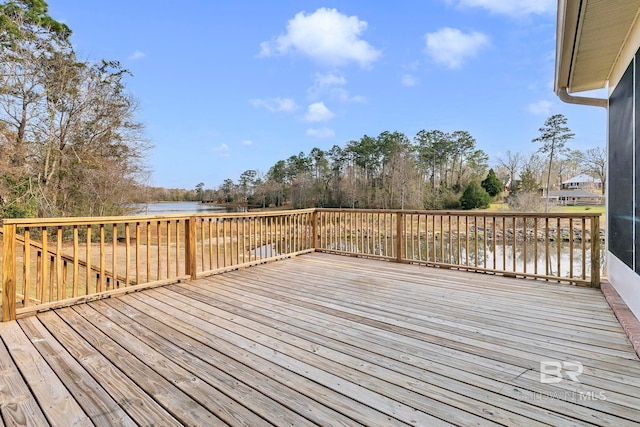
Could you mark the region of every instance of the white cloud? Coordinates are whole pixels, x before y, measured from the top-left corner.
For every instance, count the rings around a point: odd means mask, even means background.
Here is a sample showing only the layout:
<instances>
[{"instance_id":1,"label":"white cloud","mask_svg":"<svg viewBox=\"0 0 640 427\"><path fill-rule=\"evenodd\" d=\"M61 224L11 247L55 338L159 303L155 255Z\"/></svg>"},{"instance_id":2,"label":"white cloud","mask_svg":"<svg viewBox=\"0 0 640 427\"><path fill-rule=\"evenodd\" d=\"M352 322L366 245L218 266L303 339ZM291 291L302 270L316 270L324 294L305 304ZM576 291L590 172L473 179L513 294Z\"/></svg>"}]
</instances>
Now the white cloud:
<instances>
[{"instance_id":1,"label":"white cloud","mask_svg":"<svg viewBox=\"0 0 640 427\"><path fill-rule=\"evenodd\" d=\"M217 154L218 157L228 157L230 156L228 144L222 144L216 147L212 148L212 151Z\"/></svg>"},{"instance_id":2,"label":"white cloud","mask_svg":"<svg viewBox=\"0 0 640 427\"><path fill-rule=\"evenodd\" d=\"M410 74L404 74L401 79L401 83L405 86L409 87L413 87L417 85L419 81L416 77Z\"/></svg>"},{"instance_id":3,"label":"white cloud","mask_svg":"<svg viewBox=\"0 0 640 427\"><path fill-rule=\"evenodd\" d=\"M528 0L524 1L508 0L460 0L456 3L461 7L465 7L470 8L475 7L484 8L492 13L501 14L517 17L535 14L543 14L556 12L556 0Z\"/></svg>"},{"instance_id":4,"label":"white cloud","mask_svg":"<svg viewBox=\"0 0 640 427\"><path fill-rule=\"evenodd\" d=\"M249 140L243 140L241 143L242 145L249 146L253 145L253 141Z\"/></svg>"},{"instance_id":5,"label":"white cloud","mask_svg":"<svg viewBox=\"0 0 640 427\"><path fill-rule=\"evenodd\" d=\"M402 66L402 68L410 72L418 70L420 66L420 61L417 60Z\"/></svg>"},{"instance_id":6,"label":"white cloud","mask_svg":"<svg viewBox=\"0 0 640 427\"><path fill-rule=\"evenodd\" d=\"M137 50L127 58L131 59L129 60L137 60L145 57L146 56L144 52Z\"/></svg>"},{"instance_id":7,"label":"white cloud","mask_svg":"<svg viewBox=\"0 0 640 427\"><path fill-rule=\"evenodd\" d=\"M331 92L331 91L336 89L340 86L346 85L347 81L343 75L333 72L326 73L316 73L313 78L313 85L306 91L311 98L318 98Z\"/></svg>"},{"instance_id":8,"label":"white cloud","mask_svg":"<svg viewBox=\"0 0 640 427\"><path fill-rule=\"evenodd\" d=\"M304 119L308 122L321 122L330 120L335 114L327 108L323 102L316 102L308 106L307 112Z\"/></svg>"},{"instance_id":9,"label":"white cloud","mask_svg":"<svg viewBox=\"0 0 640 427\"><path fill-rule=\"evenodd\" d=\"M351 102L361 103L365 102L365 98L357 95L351 95L348 90L343 87L347 84L346 78L341 74L334 72L329 72L327 73L315 73L313 80L313 84L307 91L310 98L317 99L324 96L328 96L332 100L346 103Z\"/></svg>"},{"instance_id":10,"label":"white cloud","mask_svg":"<svg viewBox=\"0 0 640 427\"><path fill-rule=\"evenodd\" d=\"M292 112L298 109L298 106L293 99L289 98L281 98L254 99L249 100L251 105L257 108L264 108L271 112Z\"/></svg>"},{"instance_id":11,"label":"white cloud","mask_svg":"<svg viewBox=\"0 0 640 427\"><path fill-rule=\"evenodd\" d=\"M468 58L476 56L481 49L489 45L489 38L485 34L478 32L464 33L458 29L445 27L433 33L429 33L425 35L426 43L426 53L437 62L444 64L448 67L454 69L460 68L463 62Z\"/></svg>"},{"instance_id":12,"label":"white cloud","mask_svg":"<svg viewBox=\"0 0 640 427\"><path fill-rule=\"evenodd\" d=\"M537 115L549 115L554 104L550 101L546 100L542 100L528 105L527 110L531 113Z\"/></svg>"},{"instance_id":13,"label":"white cloud","mask_svg":"<svg viewBox=\"0 0 640 427\"><path fill-rule=\"evenodd\" d=\"M336 86L341 86L346 84L347 82L346 78L342 75L337 73L329 72L324 74L320 73L316 73L314 76L314 85L319 87Z\"/></svg>"},{"instance_id":14,"label":"white cloud","mask_svg":"<svg viewBox=\"0 0 640 427\"><path fill-rule=\"evenodd\" d=\"M342 88L332 88L329 94L332 100L337 100L344 103L365 103L367 99L363 96L357 95L351 95L346 89Z\"/></svg>"},{"instance_id":15,"label":"white cloud","mask_svg":"<svg viewBox=\"0 0 640 427\"><path fill-rule=\"evenodd\" d=\"M326 127L322 127L320 128L313 128L307 129L306 134L308 136L316 138L330 138L335 136L335 135L334 131Z\"/></svg>"},{"instance_id":16,"label":"white cloud","mask_svg":"<svg viewBox=\"0 0 640 427\"><path fill-rule=\"evenodd\" d=\"M296 14L294 18L288 21L286 34L282 34L270 41L261 43L261 51L259 56L283 55L294 52L305 55L322 64L337 66L345 65L351 62L355 62L365 68L380 57L381 52L360 38L367 27L367 22L359 20L357 16L349 16L339 13L336 9L320 8L313 13L307 15L304 11Z\"/></svg>"}]
</instances>

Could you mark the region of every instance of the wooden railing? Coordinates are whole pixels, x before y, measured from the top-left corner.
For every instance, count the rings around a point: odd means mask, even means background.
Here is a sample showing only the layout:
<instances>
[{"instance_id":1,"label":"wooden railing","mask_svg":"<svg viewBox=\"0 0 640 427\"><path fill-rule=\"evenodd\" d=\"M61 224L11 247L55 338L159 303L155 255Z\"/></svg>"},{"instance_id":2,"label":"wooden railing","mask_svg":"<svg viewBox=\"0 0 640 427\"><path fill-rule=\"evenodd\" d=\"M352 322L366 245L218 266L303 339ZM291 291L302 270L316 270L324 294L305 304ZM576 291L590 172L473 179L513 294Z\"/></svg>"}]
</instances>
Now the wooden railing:
<instances>
[{"instance_id":1,"label":"wooden railing","mask_svg":"<svg viewBox=\"0 0 640 427\"><path fill-rule=\"evenodd\" d=\"M2 317L4 321L39 311L188 279L192 279L308 252L317 251L384 259L392 261L537 278L600 286L600 235L598 214L531 214L425 211L316 209L267 213L246 213L201 215L3 220Z\"/></svg>"},{"instance_id":2,"label":"wooden railing","mask_svg":"<svg viewBox=\"0 0 640 427\"><path fill-rule=\"evenodd\" d=\"M312 234L314 210L299 210L279 213L250 213L209 215L40 219L3 220L2 316L5 321L36 311L53 308L187 279L195 278L313 251Z\"/></svg>"},{"instance_id":3,"label":"wooden railing","mask_svg":"<svg viewBox=\"0 0 640 427\"><path fill-rule=\"evenodd\" d=\"M581 284L587 284L598 287L600 283L601 238L598 214L522 214L518 213L443 211L393 211L326 209L317 209L318 231L318 251L391 260L400 262L501 274L511 276L530 277Z\"/></svg>"}]
</instances>

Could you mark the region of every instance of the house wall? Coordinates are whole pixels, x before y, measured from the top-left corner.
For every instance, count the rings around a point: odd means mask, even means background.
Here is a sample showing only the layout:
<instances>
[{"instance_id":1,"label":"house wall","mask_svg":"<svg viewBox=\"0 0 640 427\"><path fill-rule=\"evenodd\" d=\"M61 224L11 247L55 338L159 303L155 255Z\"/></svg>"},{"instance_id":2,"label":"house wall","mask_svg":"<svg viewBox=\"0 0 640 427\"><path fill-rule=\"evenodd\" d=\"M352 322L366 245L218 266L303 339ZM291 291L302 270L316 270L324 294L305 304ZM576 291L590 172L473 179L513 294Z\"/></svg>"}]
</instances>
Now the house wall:
<instances>
[{"instance_id":1,"label":"house wall","mask_svg":"<svg viewBox=\"0 0 640 427\"><path fill-rule=\"evenodd\" d=\"M609 82L609 122L607 151L608 156L607 221L607 275L610 282L636 316L640 319L640 248L637 243L640 235L640 209L636 206L640 198L640 178L636 166L640 160L640 50L640 24L636 23L619 58L621 62L617 64Z\"/></svg>"},{"instance_id":2,"label":"house wall","mask_svg":"<svg viewBox=\"0 0 640 427\"><path fill-rule=\"evenodd\" d=\"M602 187L601 183L591 182L570 182L572 183L561 184L561 189L581 189L586 190L599 189Z\"/></svg>"},{"instance_id":3,"label":"house wall","mask_svg":"<svg viewBox=\"0 0 640 427\"><path fill-rule=\"evenodd\" d=\"M566 196L562 197L559 197L557 203L558 205L567 206L576 205L580 206L587 205L596 205L601 204L600 199L596 198L578 197L571 197Z\"/></svg>"}]
</instances>

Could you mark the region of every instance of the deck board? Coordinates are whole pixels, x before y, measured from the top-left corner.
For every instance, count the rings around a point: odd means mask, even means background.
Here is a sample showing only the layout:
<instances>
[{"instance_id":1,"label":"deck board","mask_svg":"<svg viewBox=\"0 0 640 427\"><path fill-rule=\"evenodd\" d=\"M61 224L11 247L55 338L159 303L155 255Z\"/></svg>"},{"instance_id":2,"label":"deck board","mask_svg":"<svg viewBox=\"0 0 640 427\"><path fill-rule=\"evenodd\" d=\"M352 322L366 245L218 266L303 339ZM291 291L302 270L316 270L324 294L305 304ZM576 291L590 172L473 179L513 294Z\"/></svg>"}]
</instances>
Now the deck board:
<instances>
[{"instance_id":1,"label":"deck board","mask_svg":"<svg viewBox=\"0 0 640 427\"><path fill-rule=\"evenodd\" d=\"M415 331L411 324L390 317L388 310L386 315L382 316L375 311L359 311L348 308L342 297L338 303L332 298L327 298L323 305L319 306L316 291L311 298L303 291L295 289L290 291L296 298L287 297L282 290L277 291L277 298L287 299L288 304L295 305L312 299L315 304L315 308L326 312L353 319L355 323L367 324L373 327L394 332L399 336L403 337L407 335L428 340L432 339L441 346L447 343L451 347L465 350L461 356L463 363L462 369L465 369L464 361L465 353L484 354L491 350L491 358L498 361L500 357L509 356L514 353L527 355L528 359L520 363L526 372L514 376L520 381L527 376L531 379L528 392L544 393L546 389L539 384L539 375L531 372L533 365L539 365L539 361L533 362L535 356L517 349L523 344L517 342L507 349L507 353L498 354L506 349L497 345L484 344L484 340L468 339L459 333L455 335L450 333L444 333L440 330L429 330L428 335L422 331ZM597 416L597 422L606 424L615 421L615 417L610 417L606 414L595 414L582 406L596 408L612 406L605 402L587 400L572 408L573 412L583 417L585 421L593 422L593 416ZM270 290L264 292L273 292L279 285L274 282L269 282L267 276L262 275L260 279L265 281L256 285L258 278L248 281L246 286ZM632 409L628 412L626 407L613 406L608 410L627 412L632 417L636 412L637 400L632 398ZM622 384L612 384L617 388L624 387L631 393L635 392L638 388L630 388ZM465 366L467 370L475 370L476 366L472 364ZM549 401L550 406L557 406L559 402ZM565 357L555 360L575 360ZM626 396L622 395L620 399L627 401ZM593 388L588 390L595 392L600 389ZM627 369L620 364L619 369ZM491 379L491 371L486 375ZM572 389L564 389L569 393ZM337 310L338 305L341 309Z\"/></svg>"},{"instance_id":2,"label":"deck board","mask_svg":"<svg viewBox=\"0 0 640 427\"><path fill-rule=\"evenodd\" d=\"M46 425L47 421L42 411L30 391L3 342L0 342L0 371L1 393L0 406L2 425Z\"/></svg>"},{"instance_id":3,"label":"deck board","mask_svg":"<svg viewBox=\"0 0 640 427\"><path fill-rule=\"evenodd\" d=\"M172 416L155 401L151 394L141 388L136 384L101 352L99 347L94 347L89 340L86 340L68 324L54 311L39 314L38 318L55 338L83 367L87 375L97 379L101 385L128 415L140 425L156 425L177 426L181 425L177 419Z\"/></svg>"},{"instance_id":4,"label":"deck board","mask_svg":"<svg viewBox=\"0 0 640 427\"><path fill-rule=\"evenodd\" d=\"M14 322L0 324L2 337L13 360L20 371L48 421L51 425L88 426L93 424L78 403L55 373L49 364L33 345L31 338Z\"/></svg>"},{"instance_id":5,"label":"deck board","mask_svg":"<svg viewBox=\"0 0 640 427\"><path fill-rule=\"evenodd\" d=\"M456 318L454 322L449 322L458 326L465 325L481 327L487 331L501 331L508 334L535 337L544 336L546 342L550 342L554 339L562 339L563 345L581 347L581 336L586 336L589 344L588 352L595 349L607 354L611 354L616 357L632 357L628 352L628 341L625 334L618 331L602 331L580 325L572 325L569 331L559 330L556 322L553 328L538 325L539 314L532 316L519 315L507 316L499 314L484 313L476 314L475 310L465 307L465 318ZM430 305L427 314L421 297L417 302L414 297L388 292L384 289L377 289L369 282L368 287L369 292L364 293L359 289L350 290L345 288L342 292L341 302L368 308L377 312L387 312L417 319L426 316L432 321L445 318L453 306L446 303L434 304ZM347 283L349 279L337 280L330 285L319 284L316 288L319 294L331 301L335 287ZM380 297L388 297L391 302L380 306ZM412 289L404 289L415 296L416 292ZM532 325L531 316L535 319L536 323Z\"/></svg>"},{"instance_id":6,"label":"deck board","mask_svg":"<svg viewBox=\"0 0 640 427\"><path fill-rule=\"evenodd\" d=\"M145 348L129 337L121 337L120 341L113 339L117 332L113 330L119 327L109 322L99 327L92 323L93 317L87 312L87 318L72 308L59 310L60 316L75 329L82 336L89 337L88 341L121 370L127 374L129 378L148 393L175 417L191 425L224 425L224 423L198 401L191 398L187 390L191 382L191 378L178 371L174 376L170 373L165 377L154 369L155 367L163 373L173 367L170 359L157 357L150 349ZM130 347L135 353L130 353L124 346Z\"/></svg>"},{"instance_id":7,"label":"deck board","mask_svg":"<svg viewBox=\"0 0 640 427\"><path fill-rule=\"evenodd\" d=\"M309 295L306 289L287 288L283 290L283 285L277 282L277 275L267 282L264 275L259 277L254 274L248 276L250 280L247 287L253 287L255 292L268 288L269 292L294 304L304 304L317 307L323 312L351 318L358 322L416 337L429 336L436 342L457 348L500 352L506 345L511 351L503 355L507 358L518 356L538 364L537 354L566 361L566 357L579 355L583 358L593 360L593 366L615 368L621 372L633 373L634 368L628 366L627 362L616 357L608 357L587 351L571 349L569 354L565 344L557 345L549 345L545 336L533 342L536 347L526 351L520 350L525 341L513 338L493 337L489 331L484 330L479 333L469 332L461 328L452 328L448 326L416 321L401 307L394 310L387 306L369 307L366 303L366 292L355 301L342 294L339 300L330 294L322 293L319 287L314 288L314 295ZM565 334L568 341L574 333L570 330ZM638 360L633 354L629 352L629 359ZM342 285L340 281L333 282L338 287ZM461 318L457 315L454 311L454 319ZM533 317L529 320L534 323L537 319ZM387 300L380 297L380 301Z\"/></svg>"},{"instance_id":8,"label":"deck board","mask_svg":"<svg viewBox=\"0 0 640 427\"><path fill-rule=\"evenodd\" d=\"M93 377L86 375L84 369L44 327L36 317L30 317L20 321L20 326L30 338L36 348L48 362L60 380L69 390L92 421L94 425L107 427L115 425L126 426L136 426L134 422Z\"/></svg>"},{"instance_id":9,"label":"deck board","mask_svg":"<svg viewBox=\"0 0 640 427\"><path fill-rule=\"evenodd\" d=\"M158 310L163 311L172 306L180 309L175 318L189 321L192 326L208 333L210 338L219 341L223 341L241 350L244 357L251 357L253 369L260 371L269 368L274 364L296 375L288 380L295 390L304 383L312 383L321 385L314 394L325 395L332 405L339 405L344 413L358 419L362 417L374 420L377 425L386 425L389 421L388 415L395 419L422 415L422 423L438 422L427 414L421 414L403 404L395 404L393 400L383 398L362 386L346 381L332 372L329 366L324 370L298 359L304 354L298 350L291 354L279 350L277 343L271 342L272 346L263 344L266 339L255 332L251 333L239 325L232 325L221 317L207 313L202 306L193 302L185 303L163 296L161 292L152 292L145 295L145 302ZM225 346L226 352L231 350ZM151 295L156 298L147 298Z\"/></svg>"},{"instance_id":10,"label":"deck board","mask_svg":"<svg viewBox=\"0 0 640 427\"><path fill-rule=\"evenodd\" d=\"M300 415L296 411L317 417L313 421L327 423L331 420L335 421L339 414L328 411L321 415L314 415L314 409L318 409L316 402L309 399L301 404L302 396L257 371L249 372L247 367L207 346L188 335L182 334L132 306L117 300L100 302L110 307L101 310L104 314L127 329L135 332L142 340L156 348L162 348L174 355L174 360L196 372L204 379L213 384L235 399L244 403L249 408L257 412L266 411L276 417L277 424L286 424L298 426L316 425ZM255 383L256 379L260 380L259 387L253 388L245 383ZM343 425L350 425L342 419ZM233 371L232 375L226 371ZM293 406L293 410L287 406Z\"/></svg>"},{"instance_id":11,"label":"deck board","mask_svg":"<svg viewBox=\"0 0 640 427\"><path fill-rule=\"evenodd\" d=\"M0 404L0 425L183 425L282 426L517 425L637 425L640 420L640 362L599 290L558 284L324 254L310 254L286 260L40 314L0 325ZM540 361L578 361L585 367L579 382L540 383Z\"/></svg>"},{"instance_id":12,"label":"deck board","mask_svg":"<svg viewBox=\"0 0 640 427\"><path fill-rule=\"evenodd\" d=\"M466 409L470 412L479 411L496 411L495 422L517 425L537 425L532 419L522 417L518 415L528 412L528 405L515 402L500 395L472 386L465 389L466 394L461 395L460 388L454 391L448 390L452 382L445 376L415 367L416 360L412 365L383 355L391 352L394 346L383 347L377 343L386 341L378 335L377 342L362 340L358 335L348 336L347 331L335 325L319 325L316 320L299 314L289 318L286 312L275 312L267 305L259 307L255 304L251 304L244 310L238 309L238 302L243 301L241 297L235 296L234 303L225 307L229 312L247 318L255 319L264 325L268 325L274 330L283 331L305 340L310 351L328 357L344 351L341 363L346 363L347 356L351 356L352 362L361 361L368 363L366 371L369 375L381 377L390 382L394 382L430 397L436 398L445 409L447 404ZM506 408L516 409L518 413L502 413L494 407L495 403ZM179 290L193 299L203 298L191 289ZM217 304L225 300L224 291L218 290L216 297ZM260 333L268 333L268 329L258 327ZM347 335L349 340L340 339L341 334ZM467 377L463 380L469 384L471 378ZM416 383L414 379L419 379L425 383ZM330 331L340 331L334 335ZM558 420L567 420L558 416ZM422 367L428 366L427 361ZM298 340L298 345L304 345ZM486 419L482 424L487 425ZM332 352L327 349L337 350ZM361 369L365 365L361 363Z\"/></svg>"}]
</instances>

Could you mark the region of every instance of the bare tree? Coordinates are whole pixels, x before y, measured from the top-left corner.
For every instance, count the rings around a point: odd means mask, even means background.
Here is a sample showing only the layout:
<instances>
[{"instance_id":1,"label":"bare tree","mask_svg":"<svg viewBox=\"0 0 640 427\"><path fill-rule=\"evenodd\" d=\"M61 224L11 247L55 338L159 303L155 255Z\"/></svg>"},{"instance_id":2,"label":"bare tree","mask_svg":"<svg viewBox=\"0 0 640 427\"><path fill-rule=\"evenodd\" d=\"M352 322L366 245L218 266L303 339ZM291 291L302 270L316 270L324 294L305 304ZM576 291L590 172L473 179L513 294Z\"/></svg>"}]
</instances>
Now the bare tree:
<instances>
[{"instance_id":1,"label":"bare tree","mask_svg":"<svg viewBox=\"0 0 640 427\"><path fill-rule=\"evenodd\" d=\"M511 188L515 183L516 178L525 159L523 155L519 152L513 153L508 149L505 154L505 158L498 158L498 164L504 168L508 172L509 176L509 183L508 187Z\"/></svg>"},{"instance_id":2,"label":"bare tree","mask_svg":"<svg viewBox=\"0 0 640 427\"><path fill-rule=\"evenodd\" d=\"M386 199L383 203L389 208L397 208L404 209L411 208L416 209L421 207L422 203L422 180L416 164L414 154L407 150L403 150L394 153L389 160L391 172L388 178L388 193Z\"/></svg>"},{"instance_id":3,"label":"bare tree","mask_svg":"<svg viewBox=\"0 0 640 427\"><path fill-rule=\"evenodd\" d=\"M580 153L578 157L582 172L601 180L602 186L602 194L605 194L606 190L606 184L607 172L606 167L607 161L605 148L600 147L595 147Z\"/></svg>"},{"instance_id":4,"label":"bare tree","mask_svg":"<svg viewBox=\"0 0 640 427\"><path fill-rule=\"evenodd\" d=\"M541 188L541 185L546 168L545 161L537 152L529 153L529 156L523 166L521 171L521 175L526 171L539 184L539 188Z\"/></svg>"},{"instance_id":5,"label":"bare tree","mask_svg":"<svg viewBox=\"0 0 640 427\"><path fill-rule=\"evenodd\" d=\"M92 63L78 60L68 39L71 33L68 27L48 17L46 1L9 1L0 5L0 129L4 135L0 142L0 149L10 163L0 165L0 190L7 188L0 201L0 214L7 216L41 215L46 216L102 214L118 214L126 211L126 206L135 196L135 181L142 182L145 172L143 157L148 145L142 136L142 126L135 118L137 104L126 91L124 81L127 72L116 62ZM112 188L102 191L104 185Z\"/></svg>"},{"instance_id":6,"label":"bare tree","mask_svg":"<svg viewBox=\"0 0 640 427\"><path fill-rule=\"evenodd\" d=\"M507 202L511 210L517 212L535 213L542 212L545 208L541 197L538 192L519 192L507 198Z\"/></svg>"},{"instance_id":7,"label":"bare tree","mask_svg":"<svg viewBox=\"0 0 640 427\"><path fill-rule=\"evenodd\" d=\"M567 155L557 158L552 165L553 171L557 176L557 183L560 184L567 179L576 175L580 172L580 167L576 157L578 152L576 151L570 151Z\"/></svg>"}]
</instances>

